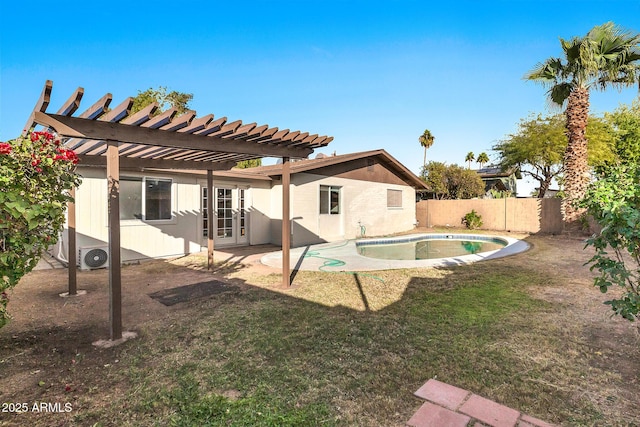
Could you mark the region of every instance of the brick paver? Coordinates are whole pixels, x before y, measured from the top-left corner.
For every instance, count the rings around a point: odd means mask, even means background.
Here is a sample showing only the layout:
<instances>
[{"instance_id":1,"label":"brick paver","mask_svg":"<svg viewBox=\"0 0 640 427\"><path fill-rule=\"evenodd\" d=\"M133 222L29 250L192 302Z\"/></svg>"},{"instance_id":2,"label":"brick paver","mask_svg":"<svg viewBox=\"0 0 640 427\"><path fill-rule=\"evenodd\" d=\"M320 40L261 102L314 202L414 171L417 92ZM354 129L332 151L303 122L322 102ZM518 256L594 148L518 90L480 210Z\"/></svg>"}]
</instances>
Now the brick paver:
<instances>
[{"instance_id":1,"label":"brick paver","mask_svg":"<svg viewBox=\"0 0 640 427\"><path fill-rule=\"evenodd\" d=\"M520 412L482 397L473 394L459 409L461 412L490 425L494 427L514 427L520 416Z\"/></svg>"},{"instance_id":2,"label":"brick paver","mask_svg":"<svg viewBox=\"0 0 640 427\"><path fill-rule=\"evenodd\" d=\"M416 396L438 404L447 408L455 410L459 408L460 406L471 393L468 391L439 381L434 379L431 379L415 392Z\"/></svg>"},{"instance_id":3,"label":"brick paver","mask_svg":"<svg viewBox=\"0 0 640 427\"><path fill-rule=\"evenodd\" d=\"M471 420L471 418L467 416L428 402L425 402L417 412L412 417L407 424L408 426L417 427L466 427Z\"/></svg>"},{"instance_id":4,"label":"brick paver","mask_svg":"<svg viewBox=\"0 0 640 427\"><path fill-rule=\"evenodd\" d=\"M465 427L470 424L476 427L555 427L555 426L533 417L523 414L518 411L472 393L466 390L432 379L431 379L416 391L415 395L427 401L418 410L407 423L408 426L417 427Z\"/></svg>"}]
</instances>

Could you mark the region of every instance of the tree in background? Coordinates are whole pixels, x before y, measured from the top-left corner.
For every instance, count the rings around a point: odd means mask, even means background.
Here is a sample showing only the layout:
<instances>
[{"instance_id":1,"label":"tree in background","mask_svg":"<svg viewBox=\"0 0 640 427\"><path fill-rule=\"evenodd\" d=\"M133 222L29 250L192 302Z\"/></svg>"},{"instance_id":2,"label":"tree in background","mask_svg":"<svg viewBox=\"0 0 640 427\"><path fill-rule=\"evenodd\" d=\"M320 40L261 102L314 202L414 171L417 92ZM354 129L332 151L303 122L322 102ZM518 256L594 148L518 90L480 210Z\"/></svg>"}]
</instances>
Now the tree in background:
<instances>
[{"instance_id":1,"label":"tree in background","mask_svg":"<svg viewBox=\"0 0 640 427\"><path fill-rule=\"evenodd\" d=\"M431 161L422 168L421 177L426 183L433 196L438 199L446 199L449 194L447 184L446 171L447 173L447 167L444 163Z\"/></svg>"},{"instance_id":2,"label":"tree in background","mask_svg":"<svg viewBox=\"0 0 640 427\"><path fill-rule=\"evenodd\" d=\"M423 171L425 170L427 165L426 160L426 153L427 149L431 147L433 144L435 140L435 138L428 129L425 129L425 130L421 136L419 137L419 141L422 147L424 147L423 167Z\"/></svg>"},{"instance_id":3,"label":"tree in background","mask_svg":"<svg viewBox=\"0 0 640 427\"><path fill-rule=\"evenodd\" d=\"M161 86L156 89L150 88L144 91L139 91L137 96L134 99L131 111L133 113L140 111L145 107L155 102L159 105L156 115L170 108L175 108L178 115L181 114L189 110L189 104L193 98L193 94L189 94L175 91L168 92L166 87Z\"/></svg>"},{"instance_id":4,"label":"tree in background","mask_svg":"<svg viewBox=\"0 0 640 427\"><path fill-rule=\"evenodd\" d=\"M636 164L640 164L640 99L636 99L630 106L622 105L611 113L605 113L604 121L611 126L616 137L614 150L619 163Z\"/></svg>"},{"instance_id":5,"label":"tree in background","mask_svg":"<svg viewBox=\"0 0 640 427\"><path fill-rule=\"evenodd\" d=\"M590 177L588 163L588 153L586 133L589 113L589 100L590 90L597 89L604 90L611 86L621 88L635 85L640 75L640 49L640 35L622 29L611 22L592 28L584 37L575 37L570 40L559 39L565 58L550 58L537 66L524 77L549 88L547 93L551 103L562 107L566 102L566 128L568 140L563 160L565 175L565 196L563 200L564 218L567 224L576 223L584 209L578 207L576 203L584 196Z\"/></svg>"},{"instance_id":6,"label":"tree in background","mask_svg":"<svg viewBox=\"0 0 640 427\"><path fill-rule=\"evenodd\" d=\"M488 163L490 159L489 159L488 155L484 152L483 152L479 154L476 160L479 164L481 169L485 163Z\"/></svg>"},{"instance_id":7,"label":"tree in background","mask_svg":"<svg viewBox=\"0 0 640 427\"><path fill-rule=\"evenodd\" d=\"M472 152L468 152L465 158L465 161L468 162L468 169L470 169L471 163L471 162L475 160L475 154Z\"/></svg>"},{"instance_id":8,"label":"tree in background","mask_svg":"<svg viewBox=\"0 0 640 427\"><path fill-rule=\"evenodd\" d=\"M133 113L137 112L154 102L158 104L159 108L155 111L154 115L157 115L171 108L175 109L177 114L182 114L186 112L190 109L189 104L193 98L193 94L189 94L175 91L168 92L166 87L161 86L156 89L150 88L144 91L139 91L137 96L135 97L131 111ZM259 159L237 162L236 167L241 168L247 168L261 166L263 160Z\"/></svg>"},{"instance_id":9,"label":"tree in background","mask_svg":"<svg viewBox=\"0 0 640 427\"><path fill-rule=\"evenodd\" d=\"M246 160L238 162L235 167L241 169L257 167L262 166L262 159L253 159L249 160Z\"/></svg>"},{"instance_id":10,"label":"tree in background","mask_svg":"<svg viewBox=\"0 0 640 427\"><path fill-rule=\"evenodd\" d=\"M563 172L562 161L567 145L567 137L565 131L565 118L561 115L545 116L538 115L527 119L521 119L516 133L509 136L492 147L499 154L499 164L502 170L506 170L514 168L536 180L540 184L537 196L542 199L554 179L560 178ZM601 164L613 159L614 136L609 126L601 119L591 117L587 129L587 135L589 142L589 163L593 165Z\"/></svg>"},{"instance_id":11,"label":"tree in background","mask_svg":"<svg viewBox=\"0 0 640 427\"><path fill-rule=\"evenodd\" d=\"M429 162L423 170L423 177L433 195L438 199L467 199L482 196L484 193L484 183L478 174L474 171L463 168L457 165L446 165L440 162Z\"/></svg>"}]
</instances>

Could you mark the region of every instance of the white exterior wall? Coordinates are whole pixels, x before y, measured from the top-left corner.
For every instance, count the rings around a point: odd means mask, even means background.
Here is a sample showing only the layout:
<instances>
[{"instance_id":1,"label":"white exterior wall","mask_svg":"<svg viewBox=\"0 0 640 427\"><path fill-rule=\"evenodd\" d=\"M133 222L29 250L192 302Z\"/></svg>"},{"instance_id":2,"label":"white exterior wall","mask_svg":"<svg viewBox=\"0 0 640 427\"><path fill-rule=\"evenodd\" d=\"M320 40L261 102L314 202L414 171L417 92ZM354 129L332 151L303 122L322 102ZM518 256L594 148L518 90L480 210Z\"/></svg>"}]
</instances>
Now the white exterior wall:
<instances>
[{"instance_id":1,"label":"white exterior wall","mask_svg":"<svg viewBox=\"0 0 640 427\"><path fill-rule=\"evenodd\" d=\"M195 178L183 175L175 175L160 173L146 173L121 171L121 176L165 178L172 178L172 206L173 216L171 220L153 221L145 222L141 220L121 220L121 245L123 262L152 257L163 257L176 256L200 251L200 244L197 221L200 216L200 191ZM77 247L108 245L108 215L106 170L96 168L81 168L78 172L83 177L81 186L76 190L76 225Z\"/></svg>"},{"instance_id":2,"label":"white exterior wall","mask_svg":"<svg viewBox=\"0 0 640 427\"><path fill-rule=\"evenodd\" d=\"M271 203L271 194L272 194L270 182L253 183L249 193L250 202L249 205L249 245L267 244L271 242L271 218L272 214Z\"/></svg>"},{"instance_id":3,"label":"white exterior wall","mask_svg":"<svg viewBox=\"0 0 640 427\"><path fill-rule=\"evenodd\" d=\"M415 190L409 186L365 181L301 173L292 175L291 202L291 215L293 226L292 246L335 241L360 237L360 224L366 228L366 236L376 236L387 235L410 230L415 227L416 215ZM340 187L340 215L319 214L320 185L336 186ZM281 197L282 191L281 185L274 185L272 192L272 203L274 218L272 243L281 244L280 226L282 215ZM387 189L402 191L402 208L387 208Z\"/></svg>"}]
</instances>

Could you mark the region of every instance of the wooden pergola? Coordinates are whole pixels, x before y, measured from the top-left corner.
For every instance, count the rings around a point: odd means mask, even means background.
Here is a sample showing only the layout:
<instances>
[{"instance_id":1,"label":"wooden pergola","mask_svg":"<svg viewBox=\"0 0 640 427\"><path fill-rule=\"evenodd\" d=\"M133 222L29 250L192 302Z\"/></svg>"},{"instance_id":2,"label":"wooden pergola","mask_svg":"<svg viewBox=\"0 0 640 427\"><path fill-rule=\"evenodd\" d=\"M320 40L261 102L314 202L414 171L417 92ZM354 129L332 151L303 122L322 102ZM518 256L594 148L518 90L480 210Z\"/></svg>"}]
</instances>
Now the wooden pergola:
<instances>
[{"instance_id":1,"label":"wooden pergola","mask_svg":"<svg viewBox=\"0 0 640 427\"><path fill-rule=\"evenodd\" d=\"M119 204L119 177L121 168L138 168L207 170L207 194L213 194L213 170L230 170L237 162L265 157L279 157L283 159L282 182L282 243L283 259L282 263L283 285L290 286L290 247L291 243L290 196L290 158L306 158L317 148L325 146L334 138L305 132L284 130L254 123L244 124L240 120L228 122L226 116L216 119L212 113L198 118L195 111L188 111L178 116L174 108L155 115L160 105L154 103L134 114L129 114L134 100L131 96L114 108L108 109L113 97L108 93L78 116L72 115L79 109L84 90L79 87L55 113L47 113L53 82L48 80L24 128L24 134L38 125L51 129L62 139L65 147L74 150L80 159L79 165L106 167L108 191L110 330L110 340L122 339L120 231ZM69 256L69 295L77 294L76 264L75 205L70 203L68 216ZM212 268L214 245L213 227L208 227L208 267ZM208 218L213 218L213 198L208 196L207 209Z\"/></svg>"}]
</instances>

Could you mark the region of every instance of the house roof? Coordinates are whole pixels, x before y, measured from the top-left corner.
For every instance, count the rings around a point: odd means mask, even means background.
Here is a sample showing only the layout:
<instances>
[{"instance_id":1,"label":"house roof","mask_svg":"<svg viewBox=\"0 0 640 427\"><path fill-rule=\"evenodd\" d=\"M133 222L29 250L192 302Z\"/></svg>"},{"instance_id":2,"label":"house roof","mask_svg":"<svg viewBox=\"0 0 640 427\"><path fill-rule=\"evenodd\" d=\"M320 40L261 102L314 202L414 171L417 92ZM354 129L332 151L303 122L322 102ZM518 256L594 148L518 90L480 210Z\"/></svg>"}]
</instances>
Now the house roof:
<instances>
[{"instance_id":1,"label":"house roof","mask_svg":"<svg viewBox=\"0 0 640 427\"><path fill-rule=\"evenodd\" d=\"M197 117L195 111L188 111L178 116L174 108L156 115L159 106L156 102L133 114L129 114L134 100L131 96L114 108L108 109L113 97L109 92L79 115L72 116L78 110L85 90L79 87L55 113L47 113L53 82L48 80L25 126L24 134L37 125L54 129L63 140L66 147L74 150L78 155L81 165L98 166L106 164L107 141L117 141L121 167L142 167L168 169L224 170L233 167L238 161L269 157L307 158L316 148L327 146L333 137L286 129L253 123L245 124L240 120L228 121L226 117L214 118L213 114Z\"/></svg>"},{"instance_id":2,"label":"house roof","mask_svg":"<svg viewBox=\"0 0 640 427\"><path fill-rule=\"evenodd\" d=\"M504 171L498 166L492 166L476 170L476 171L480 176L482 178L493 178L508 177L515 173L515 170L511 169L508 169Z\"/></svg>"},{"instance_id":3,"label":"house roof","mask_svg":"<svg viewBox=\"0 0 640 427\"><path fill-rule=\"evenodd\" d=\"M308 159L296 161L290 163L290 173L312 172L323 168L356 160L368 158L375 158L390 169L401 178L409 185L417 189L426 189L426 184L396 159L383 149L379 149L369 151L359 152L341 155L325 156L313 159ZM238 176L244 176L248 174L258 174L273 177L278 176L282 174L282 164L274 164L276 165L263 166L245 169L234 169L231 171Z\"/></svg>"}]
</instances>

